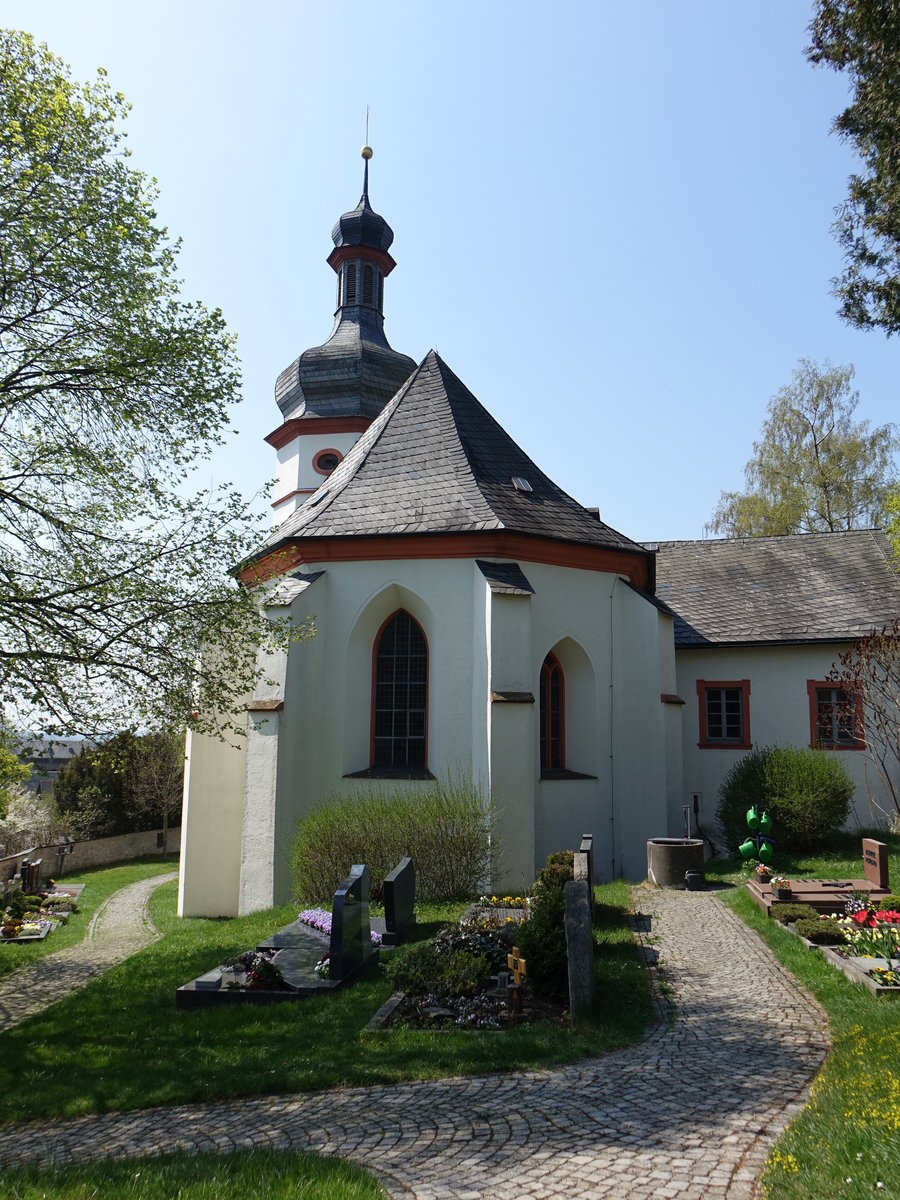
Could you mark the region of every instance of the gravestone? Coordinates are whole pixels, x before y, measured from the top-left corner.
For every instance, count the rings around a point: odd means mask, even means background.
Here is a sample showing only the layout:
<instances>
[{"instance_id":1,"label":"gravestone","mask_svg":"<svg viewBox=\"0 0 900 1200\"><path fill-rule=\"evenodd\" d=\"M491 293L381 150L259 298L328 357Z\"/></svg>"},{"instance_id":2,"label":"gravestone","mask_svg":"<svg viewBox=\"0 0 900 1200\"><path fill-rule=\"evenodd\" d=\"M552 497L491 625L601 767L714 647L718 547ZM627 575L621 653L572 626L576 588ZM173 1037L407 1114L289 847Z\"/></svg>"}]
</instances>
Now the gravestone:
<instances>
[{"instance_id":1,"label":"gravestone","mask_svg":"<svg viewBox=\"0 0 900 1200\"><path fill-rule=\"evenodd\" d=\"M357 972L373 954L369 913L369 878L367 866L355 863L347 877L336 890L333 897L329 968L331 980L336 983Z\"/></svg>"},{"instance_id":2,"label":"gravestone","mask_svg":"<svg viewBox=\"0 0 900 1200\"><path fill-rule=\"evenodd\" d=\"M592 934L592 922L587 880L573 880L566 883L565 892L565 931L568 959L569 1003L570 1018L573 1024L581 1016L590 1011L594 996L594 946Z\"/></svg>"},{"instance_id":3,"label":"gravestone","mask_svg":"<svg viewBox=\"0 0 900 1200\"><path fill-rule=\"evenodd\" d=\"M594 900L593 886L594 882L593 861L593 835L584 833L580 845L579 850L575 851L573 867L574 880L586 882L588 887L588 901L593 918Z\"/></svg>"},{"instance_id":4,"label":"gravestone","mask_svg":"<svg viewBox=\"0 0 900 1200\"><path fill-rule=\"evenodd\" d=\"M384 929L382 936L383 944L390 946L395 945L404 940L415 921L414 905L415 901L415 872L412 858L407 856L387 875L384 881L383 897L385 910Z\"/></svg>"},{"instance_id":5,"label":"gravestone","mask_svg":"<svg viewBox=\"0 0 900 1200\"><path fill-rule=\"evenodd\" d=\"M886 844L866 837L862 842L864 872L866 880L879 889L890 891L888 857L888 848Z\"/></svg>"}]
</instances>

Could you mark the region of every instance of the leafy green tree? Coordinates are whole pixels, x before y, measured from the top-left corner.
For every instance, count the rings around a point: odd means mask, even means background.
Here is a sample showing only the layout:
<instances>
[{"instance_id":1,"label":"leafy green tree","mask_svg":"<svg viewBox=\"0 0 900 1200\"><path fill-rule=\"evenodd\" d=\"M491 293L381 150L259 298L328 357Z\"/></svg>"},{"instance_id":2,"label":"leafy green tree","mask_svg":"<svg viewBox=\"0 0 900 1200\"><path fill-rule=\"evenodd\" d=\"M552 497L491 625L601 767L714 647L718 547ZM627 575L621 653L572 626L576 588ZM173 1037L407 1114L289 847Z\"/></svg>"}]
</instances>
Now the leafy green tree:
<instances>
[{"instance_id":1,"label":"leafy green tree","mask_svg":"<svg viewBox=\"0 0 900 1200\"><path fill-rule=\"evenodd\" d=\"M807 55L810 62L846 72L853 100L836 118L832 129L857 152L862 168L849 176L847 200L840 206L834 230L844 253L844 275L833 281L842 317L855 326L884 329L889 335L900 330L900 153L900 8L891 0L817 0Z\"/></svg>"},{"instance_id":2,"label":"leafy green tree","mask_svg":"<svg viewBox=\"0 0 900 1200\"><path fill-rule=\"evenodd\" d=\"M229 722L215 714L239 711L255 673L253 647L281 640L285 633L227 572L252 549L256 535L244 501L229 488L198 495L191 490L190 470L224 438L241 380L234 344L220 312L182 298L176 272L178 245L155 220L156 184L130 165L122 125L129 109L121 95L112 93L102 71L94 83L74 83L65 64L27 34L0 30L0 542L0 696L16 725L58 733L140 726L220 729ZM216 647L200 659L199 647Z\"/></svg>"},{"instance_id":3,"label":"leafy green tree","mask_svg":"<svg viewBox=\"0 0 900 1200\"><path fill-rule=\"evenodd\" d=\"M14 749L11 735L0 726L0 822L6 818L10 803L20 794L31 774L31 768L20 760Z\"/></svg>"},{"instance_id":4,"label":"leafy green tree","mask_svg":"<svg viewBox=\"0 0 900 1200\"><path fill-rule=\"evenodd\" d=\"M895 555L900 559L900 490L894 490L887 497L885 503L885 512L886 516L885 531L890 541Z\"/></svg>"},{"instance_id":5,"label":"leafy green tree","mask_svg":"<svg viewBox=\"0 0 900 1200\"><path fill-rule=\"evenodd\" d=\"M852 420L860 397L852 388L853 366L834 366L801 359L790 382L770 400L760 439L753 445L753 457L745 466L745 491L723 493L706 530L729 537L782 535L791 533L845 530L879 525L885 516L885 504L896 478L894 456L899 442L888 424L871 430L868 422Z\"/></svg>"},{"instance_id":6,"label":"leafy green tree","mask_svg":"<svg viewBox=\"0 0 900 1200\"><path fill-rule=\"evenodd\" d=\"M155 733L140 736L131 731L123 731L98 746L87 746L61 770L54 784L53 795L58 812L69 819L77 836L94 838L162 827L165 835L171 820L181 809L184 763L184 736L173 732Z\"/></svg>"}]
</instances>

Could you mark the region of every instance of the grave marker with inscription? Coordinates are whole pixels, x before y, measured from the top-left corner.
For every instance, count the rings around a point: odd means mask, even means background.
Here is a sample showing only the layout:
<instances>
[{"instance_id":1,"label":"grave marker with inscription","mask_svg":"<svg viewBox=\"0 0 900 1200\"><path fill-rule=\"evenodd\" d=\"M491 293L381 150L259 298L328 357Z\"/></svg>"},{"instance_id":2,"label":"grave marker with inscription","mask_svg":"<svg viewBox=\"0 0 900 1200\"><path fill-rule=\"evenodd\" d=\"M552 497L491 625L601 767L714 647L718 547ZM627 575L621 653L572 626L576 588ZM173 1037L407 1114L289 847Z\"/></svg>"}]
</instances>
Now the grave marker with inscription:
<instances>
[{"instance_id":1,"label":"grave marker with inscription","mask_svg":"<svg viewBox=\"0 0 900 1200\"><path fill-rule=\"evenodd\" d=\"M870 838L863 838L862 846L865 879L879 889L890 891L888 857L888 848L886 844Z\"/></svg>"}]
</instances>

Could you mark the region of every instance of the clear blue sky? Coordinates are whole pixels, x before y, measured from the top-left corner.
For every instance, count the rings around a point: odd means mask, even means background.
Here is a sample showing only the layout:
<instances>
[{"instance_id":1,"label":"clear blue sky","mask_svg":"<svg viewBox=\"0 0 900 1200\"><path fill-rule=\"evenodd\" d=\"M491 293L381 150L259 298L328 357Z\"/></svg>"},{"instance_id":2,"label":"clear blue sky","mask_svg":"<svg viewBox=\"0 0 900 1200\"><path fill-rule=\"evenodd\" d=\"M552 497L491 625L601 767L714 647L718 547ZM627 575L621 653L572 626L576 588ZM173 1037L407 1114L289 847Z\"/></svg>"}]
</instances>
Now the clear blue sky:
<instances>
[{"instance_id":1,"label":"clear blue sky","mask_svg":"<svg viewBox=\"0 0 900 1200\"><path fill-rule=\"evenodd\" d=\"M847 94L843 78L808 66L803 53L812 4L800 0L596 2L305 3L187 0L129 4L104 0L3 0L3 24L30 30L86 79L101 65L134 106L128 123L134 163L160 181L160 218L181 238L185 294L221 308L239 339L246 399L233 418L239 433L211 469L249 494L274 474L274 453L261 439L281 421L272 395L275 377L299 352L329 335L334 305L334 276L326 264L332 224L360 198L366 104L371 105L371 202L394 228L396 268L385 288L386 331L393 346L420 360L432 346L549 476L614 526L636 539L699 538L722 489L738 487L768 402L801 356L855 364L861 401L857 415L879 424L895 419L898 343L844 326L828 291L841 259L829 228L854 160L829 129Z\"/></svg>"}]
</instances>

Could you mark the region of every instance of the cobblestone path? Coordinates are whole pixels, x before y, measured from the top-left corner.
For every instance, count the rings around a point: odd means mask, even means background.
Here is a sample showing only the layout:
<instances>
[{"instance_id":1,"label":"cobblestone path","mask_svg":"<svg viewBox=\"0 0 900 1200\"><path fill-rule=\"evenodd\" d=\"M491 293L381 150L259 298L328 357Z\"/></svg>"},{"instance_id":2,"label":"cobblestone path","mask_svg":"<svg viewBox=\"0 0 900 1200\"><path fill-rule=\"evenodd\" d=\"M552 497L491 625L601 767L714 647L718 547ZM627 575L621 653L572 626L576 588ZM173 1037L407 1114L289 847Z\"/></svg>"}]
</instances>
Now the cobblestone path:
<instances>
[{"instance_id":1,"label":"cobblestone path","mask_svg":"<svg viewBox=\"0 0 900 1200\"><path fill-rule=\"evenodd\" d=\"M150 894L161 884L178 877L176 872L152 877L127 886L112 894L96 911L80 944L33 961L0 981L0 1033L10 1028L84 986L94 978L155 940L159 936L149 917L148 906ZM9 947L3 953L15 953Z\"/></svg>"},{"instance_id":2,"label":"cobblestone path","mask_svg":"<svg viewBox=\"0 0 900 1200\"><path fill-rule=\"evenodd\" d=\"M392 1196L434 1200L552 1200L556 1198L631 1200L745 1200L750 1197L770 1146L803 1104L828 1045L824 1013L792 981L754 935L711 894L636 889L636 902L653 913L653 945L677 1008L671 1021L664 1017L641 1044L612 1055L553 1070L351 1089L80 1118L68 1122L0 1127L0 1161L84 1158L257 1147L309 1149L354 1160L375 1172Z\"/></svg>"}]
</instances>

